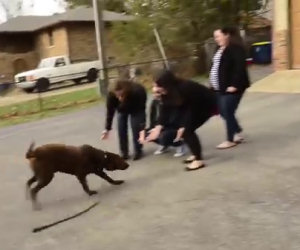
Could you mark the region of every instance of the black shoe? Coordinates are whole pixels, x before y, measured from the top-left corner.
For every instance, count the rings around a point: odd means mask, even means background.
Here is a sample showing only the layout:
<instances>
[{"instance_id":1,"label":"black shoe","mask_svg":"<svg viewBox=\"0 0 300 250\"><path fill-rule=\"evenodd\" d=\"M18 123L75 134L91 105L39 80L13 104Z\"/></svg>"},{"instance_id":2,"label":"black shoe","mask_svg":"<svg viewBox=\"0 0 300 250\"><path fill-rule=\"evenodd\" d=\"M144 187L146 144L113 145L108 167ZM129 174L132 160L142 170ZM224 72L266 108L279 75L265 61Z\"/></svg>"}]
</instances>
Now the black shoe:
<instances>
[{"instance_id":1,"label":"black shoe","mask_svg":"<svg viewBox=\"0 0 300 250\"><path fill-rule=\"evenodd\" d=\"M141 152L138 153L137 152L133 158L133 162L134 161L140 160L143 156L143 153Z\"/></svg>"}]
</instances>

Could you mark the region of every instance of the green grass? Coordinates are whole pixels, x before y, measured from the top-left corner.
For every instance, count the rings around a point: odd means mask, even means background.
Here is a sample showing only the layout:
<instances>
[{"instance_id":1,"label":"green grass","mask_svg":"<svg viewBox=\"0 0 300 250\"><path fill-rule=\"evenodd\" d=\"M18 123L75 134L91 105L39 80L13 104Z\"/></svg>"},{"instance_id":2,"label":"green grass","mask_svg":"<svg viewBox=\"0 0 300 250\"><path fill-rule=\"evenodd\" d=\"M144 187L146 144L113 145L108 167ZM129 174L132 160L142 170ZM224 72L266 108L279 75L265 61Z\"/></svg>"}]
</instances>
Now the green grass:
<instances>
[{"instance_id":1,"label":"green grass","mask_svg":"<svg viewBox=\"0 0 300 250\"><path fill-rule=\"evenodd\" d=\"M38 99L29 101L27 101L16 104L0 107L0 127L8 126L21 123L32 121L65 113L70 111L92 106L99 102L100 100L97 90L97 88L90 88L92 89L81 90L63 94L42 98L42 111Z\"/></svg>"}]
</instances>

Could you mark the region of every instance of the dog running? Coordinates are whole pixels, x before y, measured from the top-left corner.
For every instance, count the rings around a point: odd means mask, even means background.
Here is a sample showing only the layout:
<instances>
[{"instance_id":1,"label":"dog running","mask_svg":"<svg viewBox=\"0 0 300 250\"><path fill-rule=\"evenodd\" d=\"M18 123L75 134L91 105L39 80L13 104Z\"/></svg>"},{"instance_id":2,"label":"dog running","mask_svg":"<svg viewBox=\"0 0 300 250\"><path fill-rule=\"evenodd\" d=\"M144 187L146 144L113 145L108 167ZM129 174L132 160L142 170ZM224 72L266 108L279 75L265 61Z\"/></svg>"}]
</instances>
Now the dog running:
<instances>
[{"instance_id":1,"label":"dog running","mask_svg":"<svg viewBox=\"0 0 300 250\"><path fill-rule=\"evenodd\" d=\"M90 190L86 178L86 176L90 174L95 174L113 185L119 185L125 182L122 180L114 180L105 173L104 171L126 170L129 166L127 162L117 154L106 152L88 145L83 145L78 147L61 144L48 144L35 148L35 144L32 142L26 154L26 159L28 159L34 176L28 180L26 186L27 192L30 196L34 210L37 210L41 208L37 200L37 193L51 182L56 172L58 172L75 175L81 184L85 192L90 196L97 194L97 191ZM32 188L30 187L36 182L38 183Z\"/></svg>"}]
</instances>

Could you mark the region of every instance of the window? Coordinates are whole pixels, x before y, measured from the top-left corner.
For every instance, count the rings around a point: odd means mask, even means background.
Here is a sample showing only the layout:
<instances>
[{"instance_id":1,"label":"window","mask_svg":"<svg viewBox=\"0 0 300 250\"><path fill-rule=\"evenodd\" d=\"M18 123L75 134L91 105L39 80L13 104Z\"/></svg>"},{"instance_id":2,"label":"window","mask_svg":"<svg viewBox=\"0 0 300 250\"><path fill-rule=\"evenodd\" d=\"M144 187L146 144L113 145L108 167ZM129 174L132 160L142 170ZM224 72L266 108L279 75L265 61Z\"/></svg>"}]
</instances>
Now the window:
<instances>
[{"instance_id":1,"label":"window","mask_svg":"<svg viewBox=\"0 0 300 250\"><path fill-rule=\"evenodd\" d=\"M52 30L48 31L49 46L52 47L50 46L54 46L54 43L53 30Z\"/></svg>"},{"instance_id":2,"label":"window","mask_svg":"<svg viewBox=\"0 0 300 250\"><path fill-rule=\"evenodd\" d=\"M56 59L55 63L55 67L62 67L66 65L64 58L59 58L57 59Z\"/></svg>"}]
</instances>

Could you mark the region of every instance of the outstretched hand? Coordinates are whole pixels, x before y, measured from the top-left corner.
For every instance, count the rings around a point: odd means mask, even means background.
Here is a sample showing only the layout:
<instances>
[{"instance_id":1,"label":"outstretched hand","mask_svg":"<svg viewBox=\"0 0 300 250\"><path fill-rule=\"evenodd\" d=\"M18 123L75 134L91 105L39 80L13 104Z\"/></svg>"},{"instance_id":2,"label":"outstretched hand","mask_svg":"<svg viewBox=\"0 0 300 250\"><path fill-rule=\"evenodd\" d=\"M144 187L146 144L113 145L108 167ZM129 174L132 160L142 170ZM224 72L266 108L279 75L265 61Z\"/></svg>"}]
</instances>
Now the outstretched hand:
<instances>
[{"instance_id":1,"label":"outstretched hand","mask_svg":"<svg viewBox=\"0 0 300 250\"><path fill-rule=\"evenodd\" d=\"M104 130L101 135L101 138L99 139L103 140L107 140L109 137L109 131L108 130Z\"/></svg>"},{"instance_id":2,"label":"outstretched hand","mask_svg":"<svg viewBox=\"0 0 300 250\"><path fill-rule=\"evenodd\" d=\"M231 93L233 93L237 92L237 88L232 86L228 87L228 89L227 87L226 92Z\"/></svg>"},{"instance_id":3,"label":"outstretched hand","mask_svg":"<svg viewBox=\"0 0 300 250\"><path fill-rule=\"evenodd\" d=\"M146 142L146 134L145 130L141 130L143 131L140 131L139 136L139 140L138 140L140 144L145 144Z\"/></svg>"},{"instance_id":4,"label":"outstretched hand","mask_svg":"<svg viewBox=\"0 0 300 250\"><path fill-rule=\"evenodd\" d=\"M146 139L147 142L154 141L158 139L161 132L162 128L161 126L156 126L155 128L150 131L150 133Z\"/></svg>"},{"instance_id":5,"label":"outstretched hand","mask_svg":"<svg viewBox=\"0 0 300 250\"><path fill-rule=\"evenodd\" d=\"M177 132L176 138L175 138L174 142L178 142L182 140L183 139L184 131L185 133L185 128L179 128Z\"/></svg>"}]
</instances>

